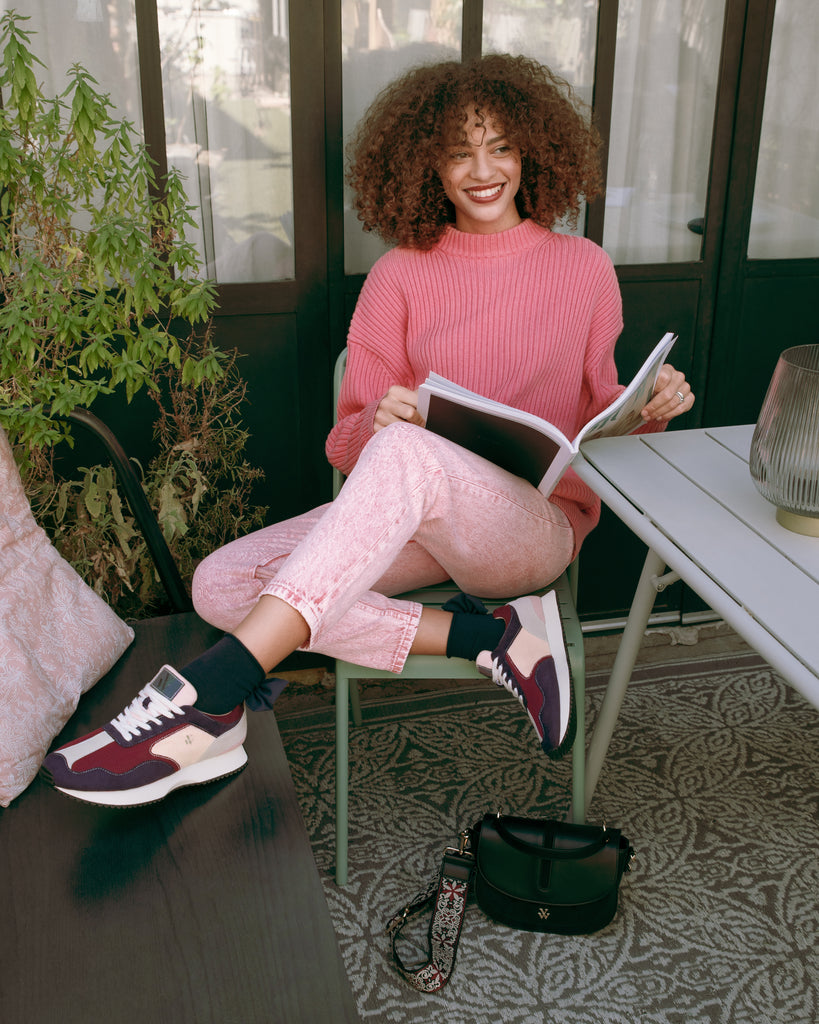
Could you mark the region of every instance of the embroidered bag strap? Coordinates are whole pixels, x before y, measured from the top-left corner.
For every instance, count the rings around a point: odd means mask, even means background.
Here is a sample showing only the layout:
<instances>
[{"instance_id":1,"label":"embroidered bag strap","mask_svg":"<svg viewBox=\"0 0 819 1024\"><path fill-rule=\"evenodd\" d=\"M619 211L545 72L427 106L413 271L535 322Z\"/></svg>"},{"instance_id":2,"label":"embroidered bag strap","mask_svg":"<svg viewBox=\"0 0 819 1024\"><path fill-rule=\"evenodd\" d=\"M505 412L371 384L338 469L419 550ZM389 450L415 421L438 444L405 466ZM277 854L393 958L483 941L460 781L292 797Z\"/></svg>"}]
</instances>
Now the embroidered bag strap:
<instances>
[{"instance_id":1,"label":"embroidered bag strap","mask_svg":"<svg viewBox=\"0 0 819 1024\"><path fill-rule=\"evenodd\" d=\"M456 953L466 907L469 887L475 860L470 848L471 832L467 830L461 834L459 848L447 848L444 854L440 875L421 893L390 920L387 925L394 960L399 971L409 984L420 991L435 992L446 984L454 969ZM432 904L433 909L428 936L428 961L420 966L408 967L403 963L395 947L401 930L409 917L427 908Z\"/></svg>"}]
</instances>

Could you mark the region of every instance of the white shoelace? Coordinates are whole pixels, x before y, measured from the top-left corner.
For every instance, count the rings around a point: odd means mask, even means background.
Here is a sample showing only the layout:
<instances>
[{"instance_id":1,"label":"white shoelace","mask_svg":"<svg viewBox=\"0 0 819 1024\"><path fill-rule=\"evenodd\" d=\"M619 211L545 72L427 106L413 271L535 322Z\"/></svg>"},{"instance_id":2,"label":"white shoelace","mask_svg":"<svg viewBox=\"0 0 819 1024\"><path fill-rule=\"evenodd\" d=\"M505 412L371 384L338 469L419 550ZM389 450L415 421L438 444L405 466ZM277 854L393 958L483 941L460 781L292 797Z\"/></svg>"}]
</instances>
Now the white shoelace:
<instances>
[{"instance_id":1,"label":"white shoelace","mask_svg":"<svg viewBox=\"0 0 819 1024\"><path fill-rule=\"evenodd\" d=\"M515 697L516 697L523 707L526 708L526 702L523 694L518 688L515 683L514 677L507 673L503 665L498 658L493 657L491 667L493 681L499 686L503 687Z\"/></svg>"},{"instance_id":2,"label":"white shoelace","mask_svg":"<svg viewBox=\"0 0 819 1024\"><path fill-rule=\"evenodd\" d=\"M137 735L143 730L147 730L152 723L160 724L163 718L171 719L176 715L182 715L186 713L160 694L148 683L122 713L112 720L111 724L126 741Z\"/></svg>"}]
</instances>

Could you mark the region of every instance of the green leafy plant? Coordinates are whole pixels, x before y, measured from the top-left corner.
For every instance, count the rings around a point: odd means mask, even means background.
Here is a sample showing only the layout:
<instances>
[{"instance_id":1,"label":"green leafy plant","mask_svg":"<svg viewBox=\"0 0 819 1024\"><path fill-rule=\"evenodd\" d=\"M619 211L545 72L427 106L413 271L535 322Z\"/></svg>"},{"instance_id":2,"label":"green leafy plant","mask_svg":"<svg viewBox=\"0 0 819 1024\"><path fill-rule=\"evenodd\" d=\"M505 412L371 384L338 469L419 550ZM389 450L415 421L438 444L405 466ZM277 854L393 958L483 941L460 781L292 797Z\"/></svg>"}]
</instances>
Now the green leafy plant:
<instances>
[{"instance_id":1,"label":"green leafy plant","mask_svg":"<svg viewBox=\"0 0 819 1024\"><path fill-rule=\"evenodd\" d=\"M181 369L168 365L161 374L157 416L154 426L158 452L142 473L143 486L184 579L191 579L196 564L211 550L264 523L267 508L253 504L252 489L263 474L243 457L248 434L240 422L247 386L238 371L236 352L229 352L220 378L193 386L182 381ZM126 503L120 497L113 471L107 466L82 467L78 479L61 480L50 459L27 472L26 485L35 515L54 541L59 551L123 617L138 617L167 611L167 600L145 542Z\"/></svg>"},{"instance_id":2,"label":"green leafy plant","mask_svg":"<svg viewBox=\"0 0 819 1024\"><path fill-rule=\"evenodd\" d=\"M29 47L31 33L21 27L21 18L11 10L0 19L0 311L0 422L14 442L48 447L69 433L60 417L77 406L90 407L99 394L123 391L128 402L143 386L156 390L155 372L168 364L181 368L183 382L197 384L219 377L221 356L212 346L184 358L176 333L183 324L192 333L206 324L216 304L213 282L196 278L200 258L184 232L193 223L180 178L172 171L159 189L150 157L130 122L117 117L108 96L98 91L95 80L79 63L70 68L68 88L58 97L45 99L34 72L40 62Z\"/></svg>"},{"instance_id":3,"label":"green leafy plant","mask_svg":"<svg viewBox=\"0 0 819 1024\"><path fill-rule=\"evenodd\" d=\"M249 466L243 454L247 435L240 422L246 388L237 368L237 353L219 351L211 342L211 315L216 304L214 284L200 278L199 256L184 232L193 223L180 178L174 172L158 184L149 155L130 122L117 118L109 99L82 65L72 66L66 91L47 101L36 81L37 60L19 16L10 11L0 18L0 423L11 440L36 517L74 568L123 615L137 617L164 609L164 597L145 544L107 466L84 467L77 479L63 479L55 469L55 445L72 434L64 416L76 407L90 407L99 395L116 393L128 402L145 387L158 405L154 429L157 453L142 473L144 486L184 578L207 552L263 522L266 509L251 504L250 493L261 472Z\"/></svg>"}]
</instances>

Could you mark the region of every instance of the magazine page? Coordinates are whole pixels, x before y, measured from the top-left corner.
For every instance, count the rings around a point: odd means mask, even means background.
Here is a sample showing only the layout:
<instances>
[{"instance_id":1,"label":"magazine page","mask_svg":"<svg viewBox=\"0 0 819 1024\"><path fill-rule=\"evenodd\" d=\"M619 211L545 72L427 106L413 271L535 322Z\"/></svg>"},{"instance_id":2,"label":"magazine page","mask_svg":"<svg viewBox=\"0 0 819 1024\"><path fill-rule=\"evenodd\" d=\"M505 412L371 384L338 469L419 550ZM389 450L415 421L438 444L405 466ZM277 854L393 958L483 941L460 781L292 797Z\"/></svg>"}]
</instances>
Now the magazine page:
<instances>
[{"instance_id":1,"label":"magazine page","mask_svg":"<svg viewBox=\"0 0 819 1024\"><path fill-rule=\"evenodd\" d=\"M605 436L617 436L629 433L643 424L640 412L652 396L657 375L677 336L668 332L657 345L629 385L608 407L586 424L574 441L570 441L557 427L537 416L482 396L432 372L419 388L418 409L428 429L474 452L530 482L548 496L576 454L582 441Z\"/></svg>"},{"instance_id":2,"label":"magazine page","mask_svg":"<svg viewBox=\"0 0 819 1024\"><path fill-rule=\"evenodd\" d=\"M553 439L556 443L570 446L571 442L557 427L536 415L488 398L461 386L432 371L419 389L418 411L425 420L428 428L445 436L443 429L438 429L439 417L442 413L443 404L435 406L434 411L430 413L431 398L434 394L461 408L479 410L490 416L525 425ZM456 418L452 415L447 415L447 424L454 424Z\"/></svg>"},{"instance_id":3,"label":"magazine page","mask_svg":"<svg viewBox=\"0 0 819 1024\"><path fill-rule=\"evenodd\" d=\"M419 410L425 418L428 429L470 450L512 473L527 480L536 487L540 485L548 468L558 464L564 469L574 455L569 443L560 431L538 418L488 400L484 403L477 403L459 394L443 394L436 388L427 392L424 402L419 399Z\"/></svg>"},{"instance_id":4,"label":"magazine page","mask_svg":"<svg viewBox=\"0 0 819 1024\"><path fill-rule=\"evenodd\" d=\"M581 430L576 439L576 448L582 442L602 437L627 435L644 423L640 412L651 399L657 375L661 367L665 363L670 350L677 339L677 334L666 333L646 360L629 385L610 406L595 417Z\"/></svg>"}]
</instances>

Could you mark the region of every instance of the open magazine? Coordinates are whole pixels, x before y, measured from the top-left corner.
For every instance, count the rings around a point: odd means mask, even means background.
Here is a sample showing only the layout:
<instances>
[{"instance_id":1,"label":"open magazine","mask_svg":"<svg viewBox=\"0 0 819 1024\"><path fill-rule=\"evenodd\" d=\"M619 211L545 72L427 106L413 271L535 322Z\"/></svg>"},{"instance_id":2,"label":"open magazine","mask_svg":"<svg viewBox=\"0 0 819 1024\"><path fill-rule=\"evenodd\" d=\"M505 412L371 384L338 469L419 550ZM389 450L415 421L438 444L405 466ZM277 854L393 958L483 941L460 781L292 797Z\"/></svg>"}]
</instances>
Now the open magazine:
<instances>
[{"instance_id":1,"label":"open magazine","mask_svg":"<svg viewBox=\"0 0 819 1024\"><path fill-rule=\"evenodd\" d=\"M535 415L484 397L431 372L419 390L418 410L425 420L428 429L471 450L513 473L526 479L548 496L576 455L582 442L596 438L629 434L644 423L639 413L652 397L657 374L678 336L668 332L656 346L630 383L609 406L588 422L572 441L551 423Z\"/></svg>"}]
</instances>

